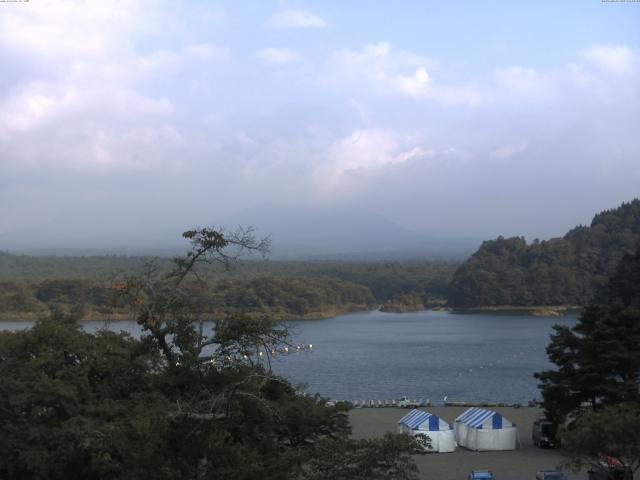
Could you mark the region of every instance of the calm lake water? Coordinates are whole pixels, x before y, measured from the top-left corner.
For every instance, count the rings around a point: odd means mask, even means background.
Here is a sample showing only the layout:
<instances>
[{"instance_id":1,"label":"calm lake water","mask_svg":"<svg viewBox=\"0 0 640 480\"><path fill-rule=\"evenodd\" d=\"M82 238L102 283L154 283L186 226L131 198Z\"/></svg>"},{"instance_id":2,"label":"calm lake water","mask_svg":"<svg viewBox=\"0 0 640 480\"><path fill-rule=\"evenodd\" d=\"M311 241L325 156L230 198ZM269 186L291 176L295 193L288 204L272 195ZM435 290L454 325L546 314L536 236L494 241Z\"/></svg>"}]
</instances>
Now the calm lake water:
<instances>
[{"instance_id":1,"label":"calm lake water","mask_svg":"<svg viewBox=\"0 0 640 480\"><path fill-rule=\"evenodd\" d=\"M273 369L297 383L307 383L307 391L338 399L394 399L404 395L442 403L445 396L451 401L525 402L539 397L533 373L550 367L545 352L554 323L574 325L579 315L572 312L563 317L552 318L503 313L460 314L427 311L423 312L399 314L376 312L361 312L324 320L287 322L292 331L294 343L313 344L313 351L277 357ZM137 335L140 331L135 322L110 322L110 328ZM28 322L0 322L0 329L28 328ZM85 322L85 328L89 331L104 327L105 322Z\"/></svg>"}]
</instances>

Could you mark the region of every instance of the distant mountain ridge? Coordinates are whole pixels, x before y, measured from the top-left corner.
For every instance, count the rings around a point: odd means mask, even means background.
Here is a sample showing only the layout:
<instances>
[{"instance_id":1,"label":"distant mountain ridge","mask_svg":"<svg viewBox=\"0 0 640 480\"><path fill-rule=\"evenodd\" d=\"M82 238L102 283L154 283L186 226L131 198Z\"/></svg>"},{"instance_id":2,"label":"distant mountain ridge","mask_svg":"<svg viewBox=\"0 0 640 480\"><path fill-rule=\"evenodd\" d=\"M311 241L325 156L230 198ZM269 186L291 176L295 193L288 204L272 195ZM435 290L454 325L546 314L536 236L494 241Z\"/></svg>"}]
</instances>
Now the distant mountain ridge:
<instances>
[{"instance_id":1,"label":"distant mountain ridge","mask_svg":"<svg viewBox=\"0 0 640 480\"><path fill-rule=\"evenodd\" d=\"M199 221L199 225L214 225L232 230L236 227L254 227L257 237L270 235L272 239L272 259L402 260L407 259L453 260L462 261L480 244L480 239L453 238L424 235L410 230L381 215L357 209L299 206L258 206L225 218ZM172 256L182 253L187 244L179 234L195 225L192 220L169 218L134 218L124 215L120 218L108 218L103 221L100 213L69 212L56 219L40 226L0 234L0 250L32 255L98 256L103 255L143 255Z\"/></svg>"},{"instance_id":2,"label":"distant mountain ridge","mask_svg":"<svg viewBox=\"0 0 640 480\"><path fill-rule=\"evenodd\" d=\"M455 273L448 290L448 303L454 307L530 306L565 305L583 305L604 298L608 278L615 270L623 256L633 254L640 244L640 200L635 199L614 209L604 211L596 215L589 226L579 226L572 229L563 238L554 238L547 241L535 241L528 245L523 237L502 238L483 242L482 246Z\"/></svg>"},{"instance_id":3,"label":"distant mountain ridge","mask_svg":"<svg viewBox=\"0 0 640 480\"><path fill-rule=\"evenodd\" d=\"M253 226L259 236L269 235L273 238L273 258L285 258L338 259L344 260L401 259L422 258L459 261L467 257L480 242L478 238L454 238L422 234L404 227L382 215L358 209L349 209L322 207L286 207L262 206L248 209L225 219L221 224L231 228L236 225Z\"/></svg>"}]
</instances>

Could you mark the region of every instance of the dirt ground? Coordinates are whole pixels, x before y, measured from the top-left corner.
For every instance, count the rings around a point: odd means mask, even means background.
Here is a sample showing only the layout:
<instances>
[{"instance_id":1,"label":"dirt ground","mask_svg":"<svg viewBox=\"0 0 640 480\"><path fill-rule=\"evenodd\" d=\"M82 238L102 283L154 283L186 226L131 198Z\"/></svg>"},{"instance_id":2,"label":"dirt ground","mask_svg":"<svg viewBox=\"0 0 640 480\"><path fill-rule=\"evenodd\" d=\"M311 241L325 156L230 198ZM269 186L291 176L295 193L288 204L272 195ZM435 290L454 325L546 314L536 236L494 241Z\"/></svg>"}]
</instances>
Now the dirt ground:
<instances>
[{"instance_id":1,"label":"dirt ground","mask_svg":"<svg viewBox=\"0 0 640 480\"><path fill-rule=\"evenodd\" d=\"M430 454L416 455L416 462L420 470L420 478L434 480L465 480L471 470L490 469L497 480L535 480L535 473L540 470L556 468L563 459L561 450L541 449L533 446L531 438L531 429L535 416L540 411L536 408L525 407L519 408L497 407L492 408L517 425L521 447L514 451L492 452L473 452L460 447L454 453ZM373 438L381 436L386 432L396 432L398 420L409 411L393 408L352 409L349 414L354 438ZM450 423L467 408L461 407L431 407L427 409ZM565 472L570 480L586 480L586 473L573 474L565 469Z\"/></svg>"}]
</instances>

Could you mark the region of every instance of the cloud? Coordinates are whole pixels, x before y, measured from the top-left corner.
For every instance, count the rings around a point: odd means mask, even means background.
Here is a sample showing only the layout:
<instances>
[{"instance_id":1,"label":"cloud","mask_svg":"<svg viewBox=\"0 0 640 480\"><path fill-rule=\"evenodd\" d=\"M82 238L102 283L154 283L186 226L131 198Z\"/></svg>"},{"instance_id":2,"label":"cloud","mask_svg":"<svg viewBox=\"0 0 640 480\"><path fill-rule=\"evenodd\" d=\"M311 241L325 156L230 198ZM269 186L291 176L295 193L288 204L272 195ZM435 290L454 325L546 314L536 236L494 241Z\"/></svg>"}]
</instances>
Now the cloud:
<instances>
[{"instance_id":1,"label":"cloud","mask_svg":"<svg viewBox=\"0 0 640 480\"><path fill-rule=\"evenodd\" d=\"M0 43L4 46L33 55L42 60L71 58L96 59L104 59L105 54L121 56L126 53L128 47L126 39L132 31L143 32L151 32L158 28L157 9L152 8L153 1L130 2L117 0L113 2L73 2L49 0L43 0L35 7L12 9L5 9L0 17Z\"/></svg>"},{"instance_id":2,"label":"cloud","mask_svg":"<svg viewBox=\"0 0 640 480\"><path fill-rule=\"evenodd\" d=\"M430 77L420 58L414 55L396 54L389 42L379 42L366 45L359 51L345 49L334 53L330 61L330 74L335 84L347 84L357 90L367 89L376 93L398 93L412 97L418 97L425 96L429 88Z\"/></svg>"},{"instance_id":3,"label":"cloud","mask_svg":"<svg viewBox=\"0 0 640 480\"><path fill-rule=\"evenodd\" d=\"M184 50L185 54L193 58L194 58L206 61L213 60L221 60L228 59L230 53L228 48L204 43L198 44L189 44Z\"/></svg>"},{"instance_id":4,"label":"cloud","mask_svg":"<svg viewBox=\"0 0 640 480\"><path fill-rule=\"evenodd\" d=\"M272 28L305 28L314 27L319 28L326 27L327 25L324 19L307 10L292 9L290 10L285 10L273 15L267 20L266 25Z\"/></svg>"},{"instance_id":5,"label":"cloud","mask_svg":"<svg viewBox=\"0 0 640 480\"><path fill-rule=\"evenodd\" d=\"M549 106L560 100L562 96L578 94L571 89L589 90L602 100L622 95L617 89L627 91L633 87L613 83L609 77L629 75L635 71L635 51L629 46L595 45L580 52L581 62L570 64L555 70L542 71L528 66L516 65L497 69L484 81L451 81L448 72L443 71L443 67L427 57L413 52L395 50L388 41L366 44L361 50L345 49L334 52L330 57L325 78L338 91L348 91L353 95L368 95L381 98L396 96L417 101L433 103L448 107L461 106L478 108L489 105L506 104L533 104L542 102Z\"/></svg>"},{"instance_id":6,"label":"cloud","mask_svg":"<svg viewBox=\"0 0 640 480\"><path fill-rule=\"evenodd\" d=\"M295 62L300 60L300 56L295 52L287 48L276 48L270 47L259 50L255 55L264 62L273 65L281 65Z\"/></svg>"},{"instance_id":7,"label":"cloud","mask_svg":"<svg viewBox=\"0 0 640 480\"><path fill-rule=\"evenodd\" d=\"M627 73L631 70L634 60L633 51L629 47L621 45L594 45L582 51L583 58L600 69L608 73L615 75L623 75Z\"/></svg>"},{"instance_id":8,"label":"cloud","mask_svg":"<svg viewBox=\"0 0 640 480\"><path fill-rule=\"evenodd\" d=\"M508 88L522 92L532 92L537 90L541 87L545 80L543 76L534 69L517 66L513 66L505 69L496 70L495 77L498 83Z\"/></svg>"},{"instance_id":9,"label":"cloud","mask_svg":"<svg viewBox=\"0 0 640 480\"><path fill-rule=\"evenodd\" d=\"M4 153L0 159L0 174L32 169L63 168L89 171L93 168L126 171L137 169L149 170L162 163L168 168L182 164L182 159L172 150L181 146L185 121L177 119L178 112L185 110L182 98L200 75L214 69L210 64L229 59L229 48L205 42L182 42L171 48L148 49L149 43L140 48L135 39L140 36L165 32L166 11L158 9L154 1L128 2L49 2L45 0L32 8L13 9L0 17L0 60L6 73L0 92L0 148ZM163 92L162 84L172 84ZM200 144L193 138L193 148Z\"/></svg>"},{"instance_id":10,"label":"cloud","mask_svg":"<svg viewBox=\"0 0 640 480\"><path fill-rule=\"evenodd\" d=\"M486 98L490 101L495 102L508 101L518 103L530 103L541 102L550 103L556 100L559 92L559 82L562 82L562 76L558 77L557 74L547 72L543 73L529 67L515 66L496 70L493 76L493 91L486 90Z\"/></svg>"},{"instance_id":11,"label":"cloud","mask_svg":"<svg viewBox=\"0 0 640 480\"><path fill-rule=\"evenodd\" d=\"M429 75L424 67L418 67L414 73L408 76L398 75L391 78L391 80L399 91L409 96L417 98L428 95L430 78Z\"/></svg>"},{"instance_id":12,"label":"cloud","mask_svg":"<svg viewBox=\"0 0 640 480\"><path fill-rule=\"evenodd\" d=\"M4 139L6 140L11 133L29 130L40 124L53 115L56 110L60 110L59 104L65 101L34 90L35 91L23 91L18 94L11 97L3 103L0 112L0 140Z\"/></svg>"},{"instance_id":13,"label":"cloud","mask_svg":"<svg viewBox=\"0 0 640 480\"><path fill-rule=\"evenodd\" d=\"M367 91L376 95L398 95L415 100L432 101L438 103L452 105L462 104L473 105L481 104L484 100L482 93L472 86L466 85L442 84L434 80L430 72L440 67L430 58L406 51L395 51L389 42L383 41L365 45L360 51L346 49L334 52L330 58L327 77L329 83L341 89L346 87L358 92Z\"/></svg>"},{"instance_id":14,"label":"cloud","mask_svg":"<svg viewBox=\"0 0 640 480\"><path fill-rule=\"evenodd\" d=\"M152 4L144 1L133 6L130 2L99 3L51 2L44 1L33 8L15 9L0 18L0 59L6 72L25 70L31 74L27 77L7 75L9 79L0 93L0 149L4 152L0 164L0 172L7 174L20 171L56 169L77 169L91 171L94 167L126 170L142 167L147 168L152 157L148 139L156 137L158 143L170 144L170 124L176 112L175 103L157 90L152 93L146 84L180 71L191 63L198 63L215 58L221 53L216 47L203 44L189 44L177 50L158 49L146 54L139 54L130 40L133 36L153 30L157 11L144 9ZM143 129L147 135L138 135ZM147 148L149 155L141 154Z\"/></svg>"},{"instance_id":15,"label":"cloud","mask_svg":"<svg viewBox=\"0 0 640 480\"><path fill-rule=\"evenodd\" d=\"M180 50L172 50L162 49L156 50L148 54L139 56L136 62L142 72L146 74L152 73L156 74L180 71L185 68L191 63L195 63L200 64L206 62L227 60L230 56L228 48L206 44L190 44ZM134 69L128 71L129 75L136 75L135 65L131 65Z\"/></svg>"},{"instance_id":16,"label":"cloud","mask_svg":"<svg viewBox=\"0 0 640 480\"><path fill-rule=\"evenodd\" d=\"M372 172L383 168L396 166L416 159L428 157L433 153L425 148L419 136L395 131L388 129L370 128L354 130L345 137L339 138L326 145L314 173L316 187L322 192L329 193L356 187L354 180L365 178Z\"/></svg>"},{"instance_id":17,"label":"cloud","mask_svg":"<svg viewBox=\"0 0 640 480\"><path fill-rule=\"evenodd\" d=\"M149 72L156 72L161 71L174 70L180 67L182 62L182 57L175 52L168 50L155 50L149 54L140 56L138 59L138 63L142 71Z\"/></svg>"},{"instance_id":18,"label":"cloud","mask_svg":"<svg viewBox=\"0 0 640 480\"><path fill-rule=\"evenodd\" d=\"M501 146L495 149L490 153L490 157L498 159L508 159L518 155L526 151L528 143L523 141L518 143L513 144L509 144Z\"/></svg>"},{"instance_id":19,"label":"cloud","mask_svg":"<svg viewBox=\"0 0 640 480\"><path fill-rule=\"evenodd\" d=\"M404 135L388 130L372 128L374 129L356 130L346 137L337 140L330 150L329 156L339 171L343 173L350 171L377 168L407 161L426 152L418 143L417 139L408 135Z\"/></svg>"},{"instance_id":20,"label":"cloud","mask_svg":"<svg viewBox=\"0 0 640 480\"><path fill-rule=\"evenodd\" d=\"M360 121L365 124L369 124L371 120L371 114L370 110L364 103L357 100L353 98L350 98L347 103L349 107L353 108L358 114Z\"/></svg>"},{"instance_id":21,"label":"cloud","mask_svg":"<svg viewBox=\"0 0 640 480\"><path fill-rule=\"evenodd\" d=\"M218 212L275 200L284 203L301 198L369 207L394 219L415 219L448 231L508 233L499 229L508 224L514 233L552 230L547 215L560 207L594 210L616 203L602 198L625 197L637 191L640 148L636 119L640 106L640 71L637 67L637 50L631 45L593 45L576 52L572 63L549 68L522 58L513 64L473 67L457 65L433 44L410 51L386 41L372 41L345 48L304 35L306 43L267 43L253 32L214 29L187 7L152 1L74 2L40 0L27 8L3 9L0 24L0 232L22 223L24 214L44 221L63 210L71 211L88 198L102 198L104 211L116 202L124 212L147 214L171 212L182 223L186 212L202 223L218 218ZM327 25L320 17L298 9L296 16L282 12L269 21L273 28ZM279 38L292 32L262 32ZM528 225L527 215L545 220Z\"/></svg>"}]
</instances>

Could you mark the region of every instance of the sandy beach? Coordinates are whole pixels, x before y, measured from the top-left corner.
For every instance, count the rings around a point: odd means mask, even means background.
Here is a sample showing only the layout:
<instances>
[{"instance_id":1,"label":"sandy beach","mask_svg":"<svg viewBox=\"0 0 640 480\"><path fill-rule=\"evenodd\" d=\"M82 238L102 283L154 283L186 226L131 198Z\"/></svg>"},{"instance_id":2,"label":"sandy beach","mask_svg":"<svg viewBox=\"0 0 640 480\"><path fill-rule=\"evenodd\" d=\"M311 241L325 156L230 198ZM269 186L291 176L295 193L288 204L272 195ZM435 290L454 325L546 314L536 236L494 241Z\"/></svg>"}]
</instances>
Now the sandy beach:
<instances>
[{"instance_id":1,"label":"sandy beach","mask_svg":"<svg viewBox=\"0 0 640 480\"><path fill-rule=\"evenodd\" d=\"M535 480L535 474L539 470L556 468L563 460L561 450L541 449L533 446L531 439L531 427L536 414L541 411L536 408L524 407L520 408L504 407L497 407L493 409L517 424L520 442L520 446L516 451L493 452L474 452L459 448L452 453L415 455L415 459L420 471L420 479L457 480L464 480L471 470L488 469L493 472L497 480ZM396 422L409 411L393 408L352 409L349 414L354 438L373 438L381 436L386 432L397 432ZM467 408L461 407L431 407L427 410L452 423L455 418ZM564 470L570 480L582 480L587 478L586 473L575 474Z\"/></svg>"}]
</instances>

